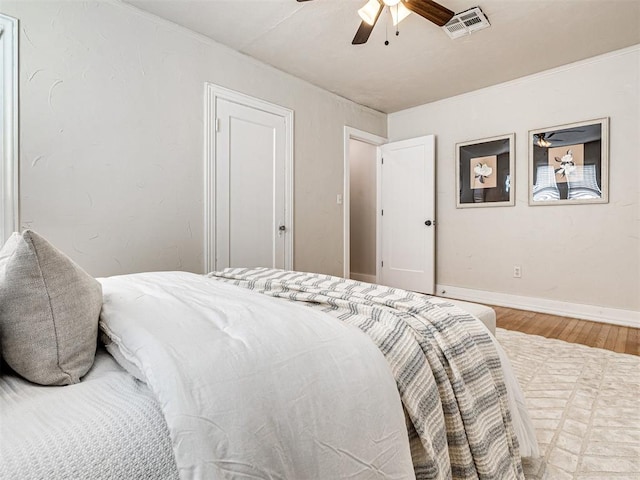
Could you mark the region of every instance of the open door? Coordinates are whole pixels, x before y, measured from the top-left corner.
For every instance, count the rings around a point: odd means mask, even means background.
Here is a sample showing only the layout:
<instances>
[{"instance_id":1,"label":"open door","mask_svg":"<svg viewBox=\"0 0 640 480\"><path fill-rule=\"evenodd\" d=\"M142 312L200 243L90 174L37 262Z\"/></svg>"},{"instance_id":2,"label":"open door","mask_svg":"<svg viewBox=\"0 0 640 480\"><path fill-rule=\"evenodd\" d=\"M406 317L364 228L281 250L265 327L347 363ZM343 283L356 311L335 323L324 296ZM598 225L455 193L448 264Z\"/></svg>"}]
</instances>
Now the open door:
<instances>
[{"instance_id":1,"label":"open door","mask_svg":"<svg viewBox=\"0 0 640 480\"><path fill-rule=\"evenodd\" d=\"M381 145L381 185L379 226L380 252L380 269L379 282L385 285L433 295L435 286L435 173L434 135L430 135Z\"/></svg>"}]
</instances>

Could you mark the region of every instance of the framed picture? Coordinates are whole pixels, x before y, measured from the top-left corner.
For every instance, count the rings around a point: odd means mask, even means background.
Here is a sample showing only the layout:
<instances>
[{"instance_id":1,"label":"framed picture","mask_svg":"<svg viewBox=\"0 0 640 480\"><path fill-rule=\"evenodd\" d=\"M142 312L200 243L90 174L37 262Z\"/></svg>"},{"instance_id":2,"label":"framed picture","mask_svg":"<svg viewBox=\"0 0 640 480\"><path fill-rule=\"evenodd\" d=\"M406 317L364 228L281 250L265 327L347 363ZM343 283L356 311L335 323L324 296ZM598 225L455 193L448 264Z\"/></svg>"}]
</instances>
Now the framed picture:
<instances>
[{"instance_id":1,"label":"framed picture","mask_svg":"<svg viewBox=\"0 0 640 480\"><path fill-rule=\"evenodd\" d=\"M514 188L515 184L514 151L515 133L483 139L470 141L456 144L456 189L457 195L456 204L457 208L467 208L497 206L513 206L515 201Z\"/></svg>"},{"instance_id":2,"label":"framed picture","mask_svg":"<svg viewBox=\"0 0 640 480\"><path fill-rule=\"evenodd\" d=\"M608 154L609 118L593 120L529 131L529 205L557 205L591 203L608 203Z\"/></svg>"}]
</instances>

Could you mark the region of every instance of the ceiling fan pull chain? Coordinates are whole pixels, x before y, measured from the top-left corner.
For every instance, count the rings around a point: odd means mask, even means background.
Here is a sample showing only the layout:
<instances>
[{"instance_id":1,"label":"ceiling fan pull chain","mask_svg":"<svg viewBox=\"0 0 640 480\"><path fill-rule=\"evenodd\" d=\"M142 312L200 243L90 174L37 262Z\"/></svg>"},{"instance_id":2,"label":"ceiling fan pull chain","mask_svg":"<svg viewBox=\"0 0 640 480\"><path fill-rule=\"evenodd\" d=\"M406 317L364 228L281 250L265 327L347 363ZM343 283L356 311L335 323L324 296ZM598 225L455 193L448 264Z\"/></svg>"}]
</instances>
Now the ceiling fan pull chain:
<instances>
[{"instance_id":1,"label":"ceiling fan pull chain","mask_svg":"<svg viewBox=\"0 0 640 480\"><path fill-rule=\"evenodd\" d=\"M384 41L385 46L387 46L389 45L388 36L388 22L385 22L385 43Z\"/></svg>"}]
</instances>

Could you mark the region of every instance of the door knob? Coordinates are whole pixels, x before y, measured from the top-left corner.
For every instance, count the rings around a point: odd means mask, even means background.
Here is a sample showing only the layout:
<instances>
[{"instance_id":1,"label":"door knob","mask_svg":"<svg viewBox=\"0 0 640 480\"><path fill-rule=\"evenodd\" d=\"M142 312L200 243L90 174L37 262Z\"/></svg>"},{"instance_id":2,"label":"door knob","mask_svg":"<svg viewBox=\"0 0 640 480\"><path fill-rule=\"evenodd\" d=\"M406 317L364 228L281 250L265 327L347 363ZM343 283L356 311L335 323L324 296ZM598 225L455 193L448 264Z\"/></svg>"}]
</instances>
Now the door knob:
<instances>
[{"instance_id":1,"label":"door knob","mask_svg":"<svg viewBox=\"0 0 640 480\"><path fill-rule=\"evenodd\" d=\"M432 221L430 220L428 220L423 223L427 226L431 226L432 225Z\"/></svg>"}]
</instances>

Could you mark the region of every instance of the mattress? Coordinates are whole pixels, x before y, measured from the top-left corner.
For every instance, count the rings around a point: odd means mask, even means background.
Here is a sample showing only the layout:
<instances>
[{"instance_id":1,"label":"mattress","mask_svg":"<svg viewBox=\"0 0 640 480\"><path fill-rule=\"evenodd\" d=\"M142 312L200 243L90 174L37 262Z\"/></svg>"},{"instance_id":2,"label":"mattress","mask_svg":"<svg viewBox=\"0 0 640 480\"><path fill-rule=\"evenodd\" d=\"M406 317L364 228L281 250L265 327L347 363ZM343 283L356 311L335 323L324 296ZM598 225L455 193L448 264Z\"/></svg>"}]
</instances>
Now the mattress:
<instances>
[{"instance_id":1,"label":"mattress","mask_svg":"<svg viewBox=\"0 0 640 480\"><path fill-rule=\"evenodd\" d=\"M159 404L145 384L140 382L124 371L106 351L99 349L93 367L80 383L63 387L36 385L5 371L0 380L0 478L28 480L33 479L113 479L118 478L177 479L178 475L168 429Z\"/></svg>"}]
</instances>

